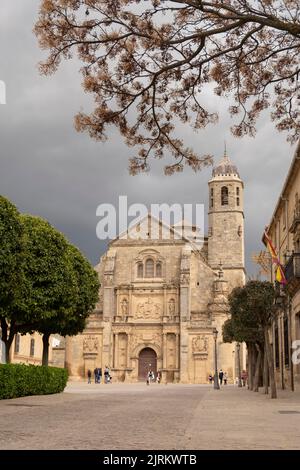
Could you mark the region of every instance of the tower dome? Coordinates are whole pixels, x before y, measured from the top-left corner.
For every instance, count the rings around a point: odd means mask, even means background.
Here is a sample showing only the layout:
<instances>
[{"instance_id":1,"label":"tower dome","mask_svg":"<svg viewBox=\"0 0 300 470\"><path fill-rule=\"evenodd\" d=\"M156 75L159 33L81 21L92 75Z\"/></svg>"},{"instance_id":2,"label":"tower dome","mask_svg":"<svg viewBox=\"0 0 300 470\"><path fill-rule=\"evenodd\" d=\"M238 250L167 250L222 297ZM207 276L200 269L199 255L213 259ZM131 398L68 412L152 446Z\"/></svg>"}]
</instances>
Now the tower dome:
<instances>
[{"instance_id":1,"label":"tower dome","mask_svg":"<svg viewBox=\"0 0 300 470\"><path fill-rule=\"evenodd\" d=\"M235 176L239 178L240 176L236 166L233 164L227 155L225 150L224 155L220 162L213 168L212 175L213 177L220 176Z\"/></svg>"}]
</instances>

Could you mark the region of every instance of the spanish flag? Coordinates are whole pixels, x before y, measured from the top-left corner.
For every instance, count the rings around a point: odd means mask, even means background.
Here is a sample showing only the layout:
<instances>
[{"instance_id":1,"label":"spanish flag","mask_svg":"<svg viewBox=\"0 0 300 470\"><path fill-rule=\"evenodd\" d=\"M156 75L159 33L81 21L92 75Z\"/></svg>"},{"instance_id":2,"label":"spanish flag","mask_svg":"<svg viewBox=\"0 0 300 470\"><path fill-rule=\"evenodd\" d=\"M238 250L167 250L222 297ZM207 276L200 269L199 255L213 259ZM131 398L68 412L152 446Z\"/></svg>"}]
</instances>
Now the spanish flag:
<instances>
[{"instance_id":1,"label":"spanish flag","mask_svg":"<svg viewBox=\"0 0 300 470\"><path fill-rule=\"evenodd\" d=\"M277 254L276 249L275 249L271 240L265 230L264 236L265 242L268 249L270 253L272 258L272 262L276 265L275 277L277 282L281 284L287 284L287 281L284 274L283 269Z\"/></svg>"}]
</instances>

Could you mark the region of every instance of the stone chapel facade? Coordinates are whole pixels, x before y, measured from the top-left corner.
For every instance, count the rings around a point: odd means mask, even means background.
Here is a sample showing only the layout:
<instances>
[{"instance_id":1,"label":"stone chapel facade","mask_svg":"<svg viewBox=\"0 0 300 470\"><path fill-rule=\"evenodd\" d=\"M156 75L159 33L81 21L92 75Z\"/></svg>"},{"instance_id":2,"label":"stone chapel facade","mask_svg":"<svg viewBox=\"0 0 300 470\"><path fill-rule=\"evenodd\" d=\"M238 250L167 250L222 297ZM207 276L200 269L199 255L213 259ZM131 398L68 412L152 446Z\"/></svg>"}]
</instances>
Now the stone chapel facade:
<instances>
[{"instance_id":1,"label":"stone chapel facade","mask_svg":"<svg viewBox=\"0 0 300 470\"><path fill-rule=\"evenodd\" d=\"M88 369L109 366L114 381L134 382L144 380L149 369L161 372L162 382L207 383L209 374L214 374L214 347L213 330L218 329L217 349L218 355L218 368L228 373L231 382L236 375L235 345L222 343L222 326L229 314L227 298L231 289L245 283L244 248L243 184L237 169L225 155L219 164L213 168L212 177L209 182L209 231L200 250L195 249L191 241L196 227L189 227L186 232L192 236L175 237L176 227L170 227L171 238L164 240L162 223L148 215L148 239L121 236L110 242L109 247L96 267L101 283L98 305L90 317L83 333L75 337L66 337L65 362L71 378L76 379L86 377Z\"/></svg>"}]
</instances>

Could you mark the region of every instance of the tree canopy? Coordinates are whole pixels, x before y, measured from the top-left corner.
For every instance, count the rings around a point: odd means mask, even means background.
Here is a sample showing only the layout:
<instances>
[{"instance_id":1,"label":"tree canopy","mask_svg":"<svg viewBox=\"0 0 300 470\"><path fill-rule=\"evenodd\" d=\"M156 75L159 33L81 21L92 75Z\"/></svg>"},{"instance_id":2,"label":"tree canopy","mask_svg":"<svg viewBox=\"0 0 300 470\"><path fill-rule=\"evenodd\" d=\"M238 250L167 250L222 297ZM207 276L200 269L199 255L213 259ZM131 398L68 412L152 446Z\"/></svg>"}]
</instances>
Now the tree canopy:
<instances>
[{"instance_id":1,"label":"tree canopy","mask_svg":"<svg viewBox=\"0 0 300 470\"><path fill-rule=\"evenodd\" d=\"M272 399L276 397L276 385L274 375L274 365L268 331L274 317L275 311L274 301L275 299L275 290L272 283L265 281L248 281L244 287L235 287L229 296L229 301L231 318L226 321L223 326L223 342L246 342L248 349L248 367L250 388L258 391L262 354L266 355L266 363L269 369L268 373L270 378L271 392ZM266 369L264 372L264 379L266 390L268 381ZM254 371L254 357L256 357L256 366Z\"/></svg>"},{"instance_id":2,"label":"tree canopy","mask_svg":"<svg viewBox=\"0 0 300 470\"><path fill-rule=\"evenodd\" d=\"M298 0L152 0L146 1L134 0L41 0L39 17L34 29L41 47L49 51L49 56L41 66L42 73L50 74L56 71L62 59L69 59L75 53L82 63L83 85L85 91L94 94L95 108L90 115L80 112L76 117L76 129L88 132L93 139L105 140L108 125L117 127L128 145L138 147L130 162L131 174L149 170L149 161L152 157L161 158L167 149L175 160L164 168L167 174L182 170L185 164L196 170L211 162L211 156L198 154L175 135L176 120L190 124L196 131L216 122L218 117L217 110L211 109L202 98L209 84L213 84L215 93L220 96L230 97L229 112L235 119L232 131L235 136L254 135L257 118L264 109L270 108L271 116L278 130L288 131L288 140L295 142L300 136L299 98L300 9Z\"/></svg>"},{"instance_id":3,"label":"tree canopy","mask_svg":"<svg viewBox=\"0 0 300 470\"><path fill-rule=\"evenodd\" d=\"M24 279L22 270L24 261L23 253L24 247L24 235L23 226L20 219L20 215L17 209L7 198L0 196L0 316L1 336L6 346L6 353L7 360L9 348L14 338L16 321L21 321L15 310L16 303L20 299L21 293L20 288Z\"/></svg>"},{"instance_id":4,"label":"tree canopy","mask_svg":"<svg viewBox=\"0 0 300 470\"><path fill-rule=\"evenodd\" d=\"M98 298L99 284L97 275L89 263L76 247L68 243L64 236L47 222L40 218L26 215L22 217L25 229L26 237L25 265L24 269L26 281L22 305L24 318L27 318L27 324L22 328L22 332L37 331L43 334L43 364L47 366L48 358L49 338L51 334L57 333L63 336L77 334L85 328L85 320L95 306Z\"/></svg>"},{"instance_id":5,"label":"tree canopy","mask_svg":"<svg viewBox=\"0 0 300 470\"><path fill-rule=\"evenodd\" d=\"M98 298L99 285L98 276L90 264L77 248L70 244L63 235L42 218L29 215L21 215L13 204L4 198L0 196L0 306L1 336L6 346L6 359L9 363L9 351L16 332L24 334L35 331L40 332L43 336L43 365L48 363L49 336L56 333L64 336L77 334L85 328L85 320L94 308Z\"/></svg>"}]
</instances>

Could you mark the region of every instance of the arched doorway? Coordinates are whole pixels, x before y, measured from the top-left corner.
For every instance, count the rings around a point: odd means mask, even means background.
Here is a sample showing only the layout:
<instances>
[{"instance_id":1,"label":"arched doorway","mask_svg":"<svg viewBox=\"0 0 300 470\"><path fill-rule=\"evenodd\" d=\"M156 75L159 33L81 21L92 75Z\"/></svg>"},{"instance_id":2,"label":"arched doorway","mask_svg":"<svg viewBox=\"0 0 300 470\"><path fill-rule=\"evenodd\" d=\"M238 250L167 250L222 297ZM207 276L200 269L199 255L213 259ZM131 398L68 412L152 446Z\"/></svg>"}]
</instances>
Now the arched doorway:
<instances>
[{"instance_id":1,"label":"arched doorway","mask_svg":"<svg viewBox=\"0 0 300 470\"><path fill-rule=\"evenodd\" d=\"M143 349L142 349L139 355L138 368L138 379L141 380L146 380L147 373L151 370L154 372L156 378L157 368L157 357L156 353L153 349L149 348L145 348Z\"/></svg>"}]
</instances>

